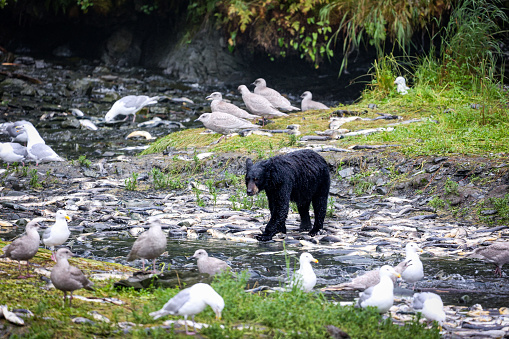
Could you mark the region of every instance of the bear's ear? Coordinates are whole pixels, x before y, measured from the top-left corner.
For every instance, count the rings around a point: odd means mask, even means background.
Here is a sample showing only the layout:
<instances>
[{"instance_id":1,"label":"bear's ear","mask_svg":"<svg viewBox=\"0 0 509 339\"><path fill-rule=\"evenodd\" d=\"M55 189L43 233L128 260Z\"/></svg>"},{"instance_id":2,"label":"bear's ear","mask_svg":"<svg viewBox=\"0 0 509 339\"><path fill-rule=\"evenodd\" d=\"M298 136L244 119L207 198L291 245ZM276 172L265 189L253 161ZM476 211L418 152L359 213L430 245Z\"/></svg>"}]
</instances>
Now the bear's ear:
<instances>
[{"instance_id":1,"label":"bear's ear","mask_svg":"<svg viewBox=\"0 0 509 339\"><path fill-rule=\"evenodd\" d=\"M246 172L250 170L250 169L253 165L253 163L251 159L249 157L246 161Z\"/></svg>"}]
</instances>

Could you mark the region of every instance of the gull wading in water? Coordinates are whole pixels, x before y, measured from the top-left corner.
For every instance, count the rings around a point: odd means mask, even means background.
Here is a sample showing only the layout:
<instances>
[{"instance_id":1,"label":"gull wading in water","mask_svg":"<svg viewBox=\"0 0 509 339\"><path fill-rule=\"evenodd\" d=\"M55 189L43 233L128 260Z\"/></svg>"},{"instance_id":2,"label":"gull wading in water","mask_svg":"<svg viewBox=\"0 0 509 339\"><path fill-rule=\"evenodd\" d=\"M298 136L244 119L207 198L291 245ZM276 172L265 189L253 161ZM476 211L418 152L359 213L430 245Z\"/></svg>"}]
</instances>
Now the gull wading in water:
<instances>
[{"instance_id":1,"label":"gull wading in water","mask_svg":"<svg viewBox=\"0 0 509 339\"><path fill-rule=\"evenodd\" d=\"M116 101L111 108L105 115L105 123L112 123L120 121L126 121L129 115L133 115L133 123L136 118L136 113L146 106L157 103L160 97L158 96L150 97L142 95L138 96L133 95L129 95L122 98Z\"/></svg>"},{"instance_id":2,"label":"gull wading in water","mask_svg":"<svg viewBox=\"0 0 509 339\"><path fill-rule=\"evenodd\" d=\"M144 232L136 239L128 256L126 261L132 261L138 258L143 258L143 272L145 269L145 259L153 259L153 273L156 273L155 262L157 257L159 257L166 250L167 242L166 234L162 231L160 219L156 216L153 216L148 219L150 226L149 230Z\"/></svg>"},{"instance_id":3,"label":"gull wading in water","mask_svg":"<svg viewBox=\"0 0 509 339\"><path fill-rule=\"evenodd\" d=\"M188 332L187 317L192 315L193 328L195 327L194 316L204 310L208 304L216 314L216 319L221 319L221 313L225 306L223 298L209 285L204 283L198 283L181 291L172 298L158 311L153 312L148 315L152 316L155 320L166 315L177 315L184 316L185 322L185 329L187 335L195 334L195 332Z\"/></svg>"},{"instance_id":4,"label":"gull wading in water","mask_svg":"<svg viewBox=\"0 0 509 339\"><path fill-rule=\"evenodd\" d=\"M209 257L208 253L203 249L199 249L194 252L193 258L197 258L197 263L198 269L200 273L206 273L210 275L214 275L223 271L230 269L230 266L224 261L220 259L212 257Z\"/></svg>"},{"instance_id":5,"label":"gull wading in water","mask_svg":"<svg viewBox=\"0 0 509 339\"><path fill-rule=\"evenodd\" d=\"M422 253L423 251L416 243L410 242L405 246L406 257L404 261L406 264L406 268L402 271L401 275L402 279L408 283L413 283L413 289L415 289L416 282L424 278L423 266L418 253Z\"/></svg>"},{"instance_id":6,"label":"gull wading in water","mask_svg":"<svg viewBox=\"0 0 509 339\"><path fill-rule=\"evenodd\" d=\"M289 287L292 288L295 286L299 288L305 292L309 292L313 289L316 284L317 279L312 267L310 263L318 263L318 260L314 258L311 254L306 252L307 253L302 253L299 260L300 264L300 268L295 273L293 277Z\"/></svg>"}]
</instances>

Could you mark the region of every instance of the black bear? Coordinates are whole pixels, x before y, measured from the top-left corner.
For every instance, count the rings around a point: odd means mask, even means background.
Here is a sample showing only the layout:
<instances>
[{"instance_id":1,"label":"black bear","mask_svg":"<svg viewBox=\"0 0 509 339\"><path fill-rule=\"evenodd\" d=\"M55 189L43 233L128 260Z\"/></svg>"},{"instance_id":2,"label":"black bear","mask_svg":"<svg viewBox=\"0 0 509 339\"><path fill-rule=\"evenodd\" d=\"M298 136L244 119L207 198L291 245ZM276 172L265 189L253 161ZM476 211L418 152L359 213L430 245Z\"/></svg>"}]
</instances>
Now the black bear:
<instances>
[{"instance_id":1,"label":"black bear","mask_svg":"<svg viewBox=\"0 0 509 339\"><path fill-rule=\"evenodd\" d=\"M301 219L300 231L310 230L309 235L314 237L322 228L326 213L330 182L329 168L323 157L311 150L301 150L278 156L254 164L250 158L246 160L246 174L245 178L248 196L252 196L263 190L266 192L271 216L263 234L256 236L259 241L269 241L278 232L286 233L285 222L288 214L290 201L296 202ZM312 202L315 218L313 229L311 229L311 222L309 214L309 207Z\"/></svg>"}]
</instances>

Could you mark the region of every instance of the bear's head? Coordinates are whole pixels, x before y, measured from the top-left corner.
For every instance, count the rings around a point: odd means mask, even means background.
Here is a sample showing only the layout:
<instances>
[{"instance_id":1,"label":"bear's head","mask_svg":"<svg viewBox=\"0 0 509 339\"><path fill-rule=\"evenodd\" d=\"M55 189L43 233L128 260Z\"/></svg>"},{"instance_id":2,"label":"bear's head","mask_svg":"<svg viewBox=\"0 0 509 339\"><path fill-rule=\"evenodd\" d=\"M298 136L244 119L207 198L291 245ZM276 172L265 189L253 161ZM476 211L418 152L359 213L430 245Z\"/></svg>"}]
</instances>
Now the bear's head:
<instances>
[{"instance_id":1,"label":"bear's head","mask_svg":"<svg viewBox=\"0 0 509 339\"><path fill-rule=\"evenodd\" d=\"M263 165L263 161L256 164L253 164L252 160L248 158L246 161L246 172L245 179L247 190L247 195L252 196L258 194L261 189L262 191L265 187L265 179L267 174Z\"/></svg>"}]
</instances>

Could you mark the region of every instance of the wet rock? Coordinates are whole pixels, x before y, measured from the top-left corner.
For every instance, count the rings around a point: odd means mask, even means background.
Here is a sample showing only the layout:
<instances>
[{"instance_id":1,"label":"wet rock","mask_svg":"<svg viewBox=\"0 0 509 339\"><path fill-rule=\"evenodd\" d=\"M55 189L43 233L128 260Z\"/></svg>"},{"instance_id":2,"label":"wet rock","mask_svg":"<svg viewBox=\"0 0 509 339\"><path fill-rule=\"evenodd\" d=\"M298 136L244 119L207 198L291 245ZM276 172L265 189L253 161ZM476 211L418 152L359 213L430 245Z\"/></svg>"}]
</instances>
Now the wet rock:
<instances>
[{"instance_id":1,"label":"wet rock","mask_svg":"<svg viewBox=\"0 0 509 339\"><path fill-rule=\"evenodd\" d=\"M137 289L146 288L151 286L155 287L174 288L180 287L183 284L190 286L200 282L209 283L212 281L212 277L205 273L200 273L196 271L181 271L171 270L171 271L156 275L149 273L140 272L131 277L126 280L121 280L115 283L114 282L114 287L132 287Z\"/></svg>"},{"instance_id":2,"label":"wet rock","mask_svg":"<svg viewBox=\"0 0 509 339\"><path fill-rule=\"evenodd\" d=\"M69 116L61 122L61 123L62 128L72 128L76 129L80 128L80 123L78 119L72 116Z\"/></svg>"}]
</instances>

